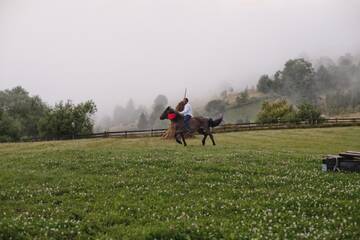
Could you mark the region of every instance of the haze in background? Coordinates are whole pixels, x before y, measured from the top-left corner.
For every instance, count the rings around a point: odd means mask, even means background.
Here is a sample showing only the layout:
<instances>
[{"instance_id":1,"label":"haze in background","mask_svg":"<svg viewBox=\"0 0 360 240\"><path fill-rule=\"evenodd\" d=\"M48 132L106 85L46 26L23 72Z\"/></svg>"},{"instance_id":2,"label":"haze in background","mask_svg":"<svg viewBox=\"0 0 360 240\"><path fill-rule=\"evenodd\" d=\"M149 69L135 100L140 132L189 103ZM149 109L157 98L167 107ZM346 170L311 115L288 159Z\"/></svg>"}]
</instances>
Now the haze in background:
<instances>
[{"instance_id":1,"label":"haze in background","mask_svg":"<svg viewBox=\"0 0 360 240\"><path fill-rule=\"evenodd\" d=\"M93 98L101 113L112 114L114 106L118 104L125 105L128 99L132 98L136 104L151 105L154 98L159 94L165 94L172 102L182 98L185 86L189 89L189 98L198 99L220 92L219 89L231 85L237 88L255 85L260 75L281 69L287 59L302 56L316 58L324 55L335 58L346 53L360 53L360 1L356 0L224 0L66 0L0 0L0 89L10 88L20 85L32 93L40 95L44 100L51 104L61 100L71 99L78 102Z\"/></svg>"}]
</instances>

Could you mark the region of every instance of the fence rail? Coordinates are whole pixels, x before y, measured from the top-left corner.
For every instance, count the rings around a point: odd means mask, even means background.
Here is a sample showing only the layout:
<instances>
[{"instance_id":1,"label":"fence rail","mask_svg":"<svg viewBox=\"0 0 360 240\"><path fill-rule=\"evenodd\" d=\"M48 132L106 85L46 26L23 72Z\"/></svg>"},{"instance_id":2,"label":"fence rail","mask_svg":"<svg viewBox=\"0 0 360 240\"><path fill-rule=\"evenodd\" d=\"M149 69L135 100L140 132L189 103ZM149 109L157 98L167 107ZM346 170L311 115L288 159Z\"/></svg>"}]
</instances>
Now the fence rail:
<instances>
[{"instance_id":1,"label":"fence rail","mask_svg":"<svg viewBox=\"0 0 360 240\"><path fill-rule=\"evenodd\" d=\"M243 131L260 130L281 129L306 128L336 127L345 126L360 126L360 118L327 118L329 119L324 119L320 122L315 121L311 122L307 121L297 122L283 122L279 121L276 123L260 123L250 122L246 123L226 124L221 125L213 129L214 133L232 132ZM41 141L62 140L75 139L96 138L119 137L125 138L146 137L158 137L162 135L167 129L148 129L144 130L135 130L113 131L108 131L95 133L91 134L81 135L76 135L57 137L49 137L45 138L35 137L21 140L24 141Z\"/></svg>"}]
</instances>

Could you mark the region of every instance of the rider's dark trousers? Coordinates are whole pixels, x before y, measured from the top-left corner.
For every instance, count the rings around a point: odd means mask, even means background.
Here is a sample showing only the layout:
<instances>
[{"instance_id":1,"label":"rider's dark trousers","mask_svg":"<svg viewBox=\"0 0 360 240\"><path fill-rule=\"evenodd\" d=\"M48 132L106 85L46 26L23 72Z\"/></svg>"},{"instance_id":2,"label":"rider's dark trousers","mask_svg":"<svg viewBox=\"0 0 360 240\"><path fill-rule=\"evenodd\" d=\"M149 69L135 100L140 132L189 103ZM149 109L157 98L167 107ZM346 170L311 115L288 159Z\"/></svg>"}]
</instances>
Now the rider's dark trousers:
<instances>
[{"instance_id":1,"label":"rider's dark trousers","mask_svg":"<svg viewBox=\"0 0 360 240\"><path fill-rule=\"evenodd\" d=\"M184 122L185 128L189 130L190 128L189 124L191 117L190 115L186 115L185 117L184 115Z\"/></svg>"}]
</instances>

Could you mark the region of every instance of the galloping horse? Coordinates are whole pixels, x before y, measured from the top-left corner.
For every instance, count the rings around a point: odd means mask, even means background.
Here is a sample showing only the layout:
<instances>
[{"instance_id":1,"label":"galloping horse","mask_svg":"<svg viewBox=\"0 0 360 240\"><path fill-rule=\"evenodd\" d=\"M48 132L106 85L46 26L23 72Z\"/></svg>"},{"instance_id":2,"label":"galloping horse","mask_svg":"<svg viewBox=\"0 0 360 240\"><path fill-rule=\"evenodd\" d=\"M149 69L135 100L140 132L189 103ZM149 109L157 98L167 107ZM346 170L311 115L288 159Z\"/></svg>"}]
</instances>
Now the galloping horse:
<instances>
[{"instance_id":1,"label":"galloping horse","mask_svg":"<svg viewBox=\"0 0 360 240\"><path fill-rule=\"evenodd\" d=\"M212 140L213 145L216 145L213 136L211 132L211 128L218 126L222 121L223 117L213 120L210 118L198 117L194 117L189 120L189 125L191 132L196 132L196 131L204 136L202 140L202 145L205 145L205 143L207 136L210 136L211 142ZM184 119L183 115L169 106L164 111L160 116L160 120L169 119L174 124L175 130L175 138L176 142L180 144L184 144L184 146L187 146L184 135L186 132L184 123ZM178 138L181 137L182 141Z\"/></svg>"}]
</instances>

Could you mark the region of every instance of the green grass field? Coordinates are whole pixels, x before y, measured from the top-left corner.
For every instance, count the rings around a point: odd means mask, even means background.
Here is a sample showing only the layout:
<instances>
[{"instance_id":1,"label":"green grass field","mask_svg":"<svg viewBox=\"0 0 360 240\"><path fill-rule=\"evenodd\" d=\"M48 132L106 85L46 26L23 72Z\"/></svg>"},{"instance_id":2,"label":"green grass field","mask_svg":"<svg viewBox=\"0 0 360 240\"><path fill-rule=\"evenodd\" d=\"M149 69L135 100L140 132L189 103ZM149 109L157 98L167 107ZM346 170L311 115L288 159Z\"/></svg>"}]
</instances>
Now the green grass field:
<instances>
[{"instance_id":1,"label":"green grass field","mask_svg":"<svg viewBox=\"0 0 360 240\"><path fill-rule=\"evenodd\" d=\"M153 138L131 139L107 139L9 144L0 144L0 239L211 239L360 239L360 173L325 173L321 171L321 158L325 154L348 150L360 150L360 127L341 128L261 131L220 134L215 135L218 145L201 147L199 138L190 140L187 148L170 141Z\"/></svg>"}]
</instances>

